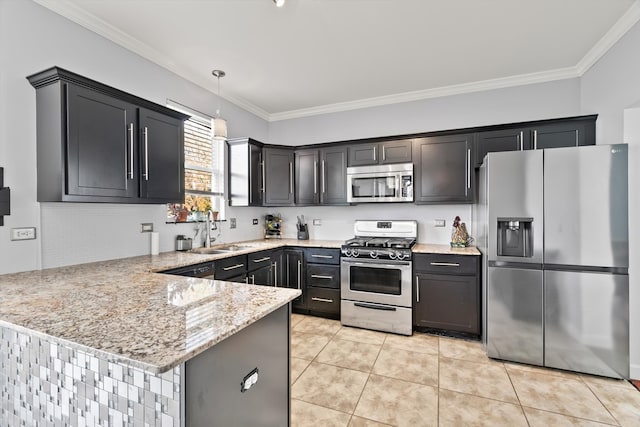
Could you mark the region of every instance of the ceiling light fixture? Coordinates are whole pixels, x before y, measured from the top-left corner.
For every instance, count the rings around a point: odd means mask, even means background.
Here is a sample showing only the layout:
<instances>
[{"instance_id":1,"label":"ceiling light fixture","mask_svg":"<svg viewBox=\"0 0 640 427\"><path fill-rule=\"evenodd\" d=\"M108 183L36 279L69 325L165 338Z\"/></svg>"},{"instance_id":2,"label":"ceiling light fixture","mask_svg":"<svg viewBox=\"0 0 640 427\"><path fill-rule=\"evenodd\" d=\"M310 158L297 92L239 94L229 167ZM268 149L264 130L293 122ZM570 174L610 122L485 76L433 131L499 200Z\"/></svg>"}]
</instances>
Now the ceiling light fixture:
<instances>
[{"instance_id":1,"label":"ceiling light fixture","mask_svg":"<svg viewBox=\"0 0 640 427\"><path fill-rule=\"evenodd\" d=\"M273 0L273 1L278 8L283 7L285 3L285 0Z\"/></svg>"},{"instance_id":2,"label":"ceiling light fixture","mask_svg":"<svg viewBox=\"0 0 640 427\"><path fill-rule=\"evenodd\" d=\"M224 77L227 74L221 70L213 70L212 73L217 79L218 85L218 89L217 93L218 97L218 105L215 118L213 120L213 139L220 141L227 141L227 124L226 120L220 117L220 107L221 99L220 82L220 78Z\"/></svg>"}]
</instances>

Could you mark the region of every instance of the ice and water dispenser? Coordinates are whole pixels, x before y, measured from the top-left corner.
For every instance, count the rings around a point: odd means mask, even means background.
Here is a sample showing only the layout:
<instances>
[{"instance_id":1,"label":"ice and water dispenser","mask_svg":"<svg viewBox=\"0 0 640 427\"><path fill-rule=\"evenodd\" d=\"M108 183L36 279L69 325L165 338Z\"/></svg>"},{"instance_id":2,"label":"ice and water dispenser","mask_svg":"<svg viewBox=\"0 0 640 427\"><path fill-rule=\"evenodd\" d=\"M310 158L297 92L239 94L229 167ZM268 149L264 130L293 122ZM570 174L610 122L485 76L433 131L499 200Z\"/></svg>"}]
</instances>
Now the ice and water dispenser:
<instances>
[{"instance_id":1,"label":"ice and water dispenser","mask_svg":"<svg viewBox=\"0 0 640 427\"><path fill-rule=\"evenodd\" d=\"M533 243L532 228L533 218L523 217L510 217L508 218L497 218L497 230L498 234L497 243L497 256L522 257L532 257L533 253Z\"/></svg>"}]
</instances>

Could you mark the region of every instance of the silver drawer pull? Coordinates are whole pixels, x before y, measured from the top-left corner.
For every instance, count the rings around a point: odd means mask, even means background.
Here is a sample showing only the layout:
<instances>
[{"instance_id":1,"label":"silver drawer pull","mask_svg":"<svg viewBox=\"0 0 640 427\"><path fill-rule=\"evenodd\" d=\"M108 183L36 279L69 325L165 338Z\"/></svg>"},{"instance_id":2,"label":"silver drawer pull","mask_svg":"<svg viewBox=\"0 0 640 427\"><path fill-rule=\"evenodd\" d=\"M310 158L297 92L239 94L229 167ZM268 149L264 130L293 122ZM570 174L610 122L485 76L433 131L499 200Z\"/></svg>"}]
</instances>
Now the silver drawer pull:
<instances>
[{"instance_id":1,"label":"silver drawer pull","mask_svg":"<svg viewBox=\"0 0 640 427\"><path fill-rule=\"evenodd\" d=\"M224 271L227 271L239 268L244 267L244 264L237 264L232 266L226 267L223 268Z\"/></svg>"},{"instance_id":2,"label":"silver drawer pull","mask_svg":"<svg viewBox=\"0 0 640 427\"><path fill-rule=\"evenodd\" d=\"M437 266L445 266L458 267L461 265L458 263L438 262L431 262L430 265Z\"/></svg>"},{"instance_id":3,"label":"silver drawer pull","mask_svg":"<svg viewBox=\"0 0 640 427\"><path fill-rule=\"evenodd\" d=\"M312 254L311 257L316 258L331 259L335 258L334 257L330 255L326 255Z\"/></svg>"},{"instance_id":4,"label":"silver drawer pull","mask_svg":"<svg viewBox=\"0 0 640 427\"><path fill-rule=\"evenodd\" d=\"M270 258L270 257L265 257L255 260L252 261L255 263L263 262L271 259Z\"/></svg>"},{"instance_id":5,"label":"silver drawer pull","mask_svg":"<svg viewBox=\"0 0 640 427\"><path fill-rule=\"evenodd\" d=\"M328 303L333 303L333 299L329 299L323 298L312 297L311 299L314 301Z\"/></svg>"},{"instance_id":6,"label":"silver drawer pull","mask_svg":"<svg viewBox=\"0 0 640 427\"><path fill-rule=\"evenodd\" d=\"M314 278L321 279L325 279L329 280L333 279L333 276L322 275L318 275L312 274L311 277Z\"/></svg>"}]
</instances>

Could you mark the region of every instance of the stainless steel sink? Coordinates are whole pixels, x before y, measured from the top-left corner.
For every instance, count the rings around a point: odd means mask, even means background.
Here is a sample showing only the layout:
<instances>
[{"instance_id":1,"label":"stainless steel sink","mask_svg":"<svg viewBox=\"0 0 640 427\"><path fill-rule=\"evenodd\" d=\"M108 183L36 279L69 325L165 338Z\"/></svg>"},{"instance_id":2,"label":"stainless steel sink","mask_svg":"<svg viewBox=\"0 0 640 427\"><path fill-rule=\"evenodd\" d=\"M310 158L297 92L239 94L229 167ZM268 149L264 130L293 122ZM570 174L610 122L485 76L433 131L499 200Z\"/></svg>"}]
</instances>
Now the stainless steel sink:
<instances>
[{"instance_id":1,"label":"stainless steel sink","mask_svg":"<svg viewBox=\"0 0 640 427\"><path fill-rule=\"evenodd\" d=\"M223 254L253 248L253 246L237 245L222 245L224 246L212 247L208 248L204 247L195 248L190 250L189 253L204 254Z\"/></svg>"}]
</instances>

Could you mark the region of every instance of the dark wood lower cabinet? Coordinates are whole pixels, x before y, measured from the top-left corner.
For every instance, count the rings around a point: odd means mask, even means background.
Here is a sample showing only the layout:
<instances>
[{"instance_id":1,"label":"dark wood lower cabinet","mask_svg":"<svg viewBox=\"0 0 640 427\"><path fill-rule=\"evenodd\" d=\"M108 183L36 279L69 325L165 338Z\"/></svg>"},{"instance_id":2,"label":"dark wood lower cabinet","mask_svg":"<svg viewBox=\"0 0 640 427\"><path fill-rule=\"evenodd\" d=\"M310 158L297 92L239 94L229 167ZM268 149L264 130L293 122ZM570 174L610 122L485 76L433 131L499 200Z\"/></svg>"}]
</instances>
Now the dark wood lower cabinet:
<instances>
[{"instance_id":1,"label":"dark wood lower cabinet","mask_svg":"<svg viewBox=\"0 0 640 427\"><path fill-rule=\"evenodd\" d=\"M463 334L477 337L481 334L480 305L480 256L466 255L415 254L414 259L414 326L418 328L425 328Z\"/></svg>"}]
</instances>

